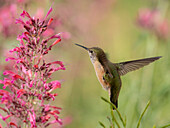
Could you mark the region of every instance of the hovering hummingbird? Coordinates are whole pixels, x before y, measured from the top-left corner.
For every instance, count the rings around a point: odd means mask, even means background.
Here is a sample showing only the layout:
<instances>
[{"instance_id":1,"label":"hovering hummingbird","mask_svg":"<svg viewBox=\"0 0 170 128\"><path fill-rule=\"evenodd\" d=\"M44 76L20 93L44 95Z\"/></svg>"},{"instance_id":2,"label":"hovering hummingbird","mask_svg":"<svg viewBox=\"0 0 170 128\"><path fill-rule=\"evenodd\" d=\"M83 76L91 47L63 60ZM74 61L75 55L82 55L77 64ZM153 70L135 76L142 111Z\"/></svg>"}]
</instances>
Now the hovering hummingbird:
<instances>
[{"instance_id":1,"label":"hovering hummingbird","mask_svg":"<svg viewBox=\"0 0 170 128\"><path fill-rule=\"evenodd\" d=\"M78 44L74 44L81 47L88 51L91 61L93 65L98 79L103 88L109 93L110 97L110 101L118 108L118 98L121 87L121 80L120 76L122 76L128 73L129 72L136 70L145 66L152 62L161 58L161 56L148 58L136 60L129 61L117 63L113 63L108 60L105 53L101 48L97 47L88 48L84 46Z\"/></svg>"}]
</instances>

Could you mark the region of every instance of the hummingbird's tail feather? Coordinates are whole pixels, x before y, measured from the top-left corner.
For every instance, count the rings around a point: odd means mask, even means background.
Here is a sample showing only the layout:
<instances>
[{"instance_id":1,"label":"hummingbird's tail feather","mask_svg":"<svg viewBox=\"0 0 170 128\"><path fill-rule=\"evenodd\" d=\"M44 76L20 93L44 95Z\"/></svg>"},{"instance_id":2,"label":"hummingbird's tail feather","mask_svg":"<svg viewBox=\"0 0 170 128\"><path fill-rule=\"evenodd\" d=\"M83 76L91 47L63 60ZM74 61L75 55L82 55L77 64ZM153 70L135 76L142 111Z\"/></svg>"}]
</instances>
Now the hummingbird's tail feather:
<instances>
[{"instance_id":1,"label":"hummingbird's tail feather","mask_svg":"<svg viewBox=\"0 0 170 128\"><path fill-rule=\"evenodd\" d=\"M114 101L110 98L110 100L116 107L117 109L118 107L118 100ZM114 106L113 109L114 110L115 110Z\"/></svg>"}]
</instances>

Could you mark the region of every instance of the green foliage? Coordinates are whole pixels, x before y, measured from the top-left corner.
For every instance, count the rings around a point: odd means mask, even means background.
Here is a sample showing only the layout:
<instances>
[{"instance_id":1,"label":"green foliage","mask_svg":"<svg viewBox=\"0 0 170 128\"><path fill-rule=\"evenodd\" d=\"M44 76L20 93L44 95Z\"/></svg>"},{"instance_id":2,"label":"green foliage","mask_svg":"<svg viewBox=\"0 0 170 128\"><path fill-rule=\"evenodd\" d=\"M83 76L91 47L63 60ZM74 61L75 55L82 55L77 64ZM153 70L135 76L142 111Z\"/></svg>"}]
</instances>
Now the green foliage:
<instances>
[{"instance_id":1,"label":"green foliage","mask_svg":"<svg viewBox=\"0 0 170 128\"><path fill-rule=\"evenodd\" d=\"M117 113L122 124L124 128L126 128L126 116L124 120L121 114L114 104L109 101L106 99L102 97L100 98L107 103L109 103L110 107L112 120L108 117L107 117L110 123L110 128L114 128L114 124L116 124L118 128L122 128L121 127L114 115L114 111L113 108L114 108L116 113ZM150 104L150 102L149 100L146 106L141 114L137 123L137 124L136 128L139 128L141 123L141 121L144 115ZM160 128L166 128L170 126L170 124L167 125L159 127ZM101 122L99 122L101 126L103 126L105 128L105 125ZM154 128L156 128L155 124L153 127Z\"/></svg>"},{"instance_id":2,"label":"green foliage","mask_svg":"<svg viewBox=\"0 0 170 128\"><path fill-rule=\"evenodd\" d=\"M115 105L106 99L102 97L101 98L102 100L110 104L111 111L112 121L112 123L110 119L111 118L108 118L110 122L111 126L109 127L113 127L114 123L116 124L118 128L121 128L120 125L114 115L114 111L113 108L114 108L118 115L120 120L121 120L122 123L124 128L126 128L126 119L124 120L121 114L118 110ZM139 128L141 121L141 120L143 116L150 104L150 101L149 101L146 106L144 110L140 116L139 120L137 124L137 127L135 128ZM100 125L101 123L103 127L104 125L104 124L100 122Z\"/></svg>"}]
</instances>

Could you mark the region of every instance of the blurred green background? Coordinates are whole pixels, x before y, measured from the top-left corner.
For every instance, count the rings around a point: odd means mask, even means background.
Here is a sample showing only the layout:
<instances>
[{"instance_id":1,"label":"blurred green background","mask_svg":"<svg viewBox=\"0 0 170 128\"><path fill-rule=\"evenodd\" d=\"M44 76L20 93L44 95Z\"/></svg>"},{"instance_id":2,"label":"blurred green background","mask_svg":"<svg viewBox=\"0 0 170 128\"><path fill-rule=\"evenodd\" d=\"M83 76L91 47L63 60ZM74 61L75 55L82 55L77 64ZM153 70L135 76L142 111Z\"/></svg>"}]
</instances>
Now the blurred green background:
<instances>
[{"instance_id":1,"label":"blurred green background","mask_svg":"<svg viewBox=\"0 0 170 128\"><path fill-rule=\"evenodd\" d=\"M49 61L56 60L60 60L64 62L66 67L66 71L58 71L51 78L56 79L63 80L62 88L57 90L59 95L53 104L62 107L61 118L65 118L67 124L71 119L71 123L65 125L65 128L100 128L99 121L103 122L108 128L109 122L106 117L110 115L110 108L108 104L101 100L101 96L109 99L108 93L103 89L98 81L88 55L86 51L74 45L74 43L78 43L88 47L96 46L102 48L108 55L111 62L118 62L157 56L163 56L163 58L138 71L132 72L122 77L122 88L119 97L119 110L123 116L126 116L127 120L127 128L132 128L136 126L140 115L149 99L152 103L144 116L141 123L141 127L146 128L153 127L153 125L160 126L170 123L170 39L170 30L169 26L170 16L170 11L169 7L170 3L168 0L110 0L88 0L84 1L80 0L60 0L50 1L46 0L40 1L27 0L22 3L18 3L13 1L8 0L8 1L1 2L0 8L1 12L3 8L12 4L16 4L18 15L24 8L33 15L38 14L37 10L38 10L45 15L52 4L53 10L51 17L57 17L61 23L57 24L54 24L55 32L68 32L68 38L63 39L61 43L55 46L49 55ZM4 60L8 50L17 44L16 37L17 37L16 33L22 33L12 25L9 29L14 29L15 33L5 34L3 30L3 25L1 22L0 26L1 34L0 33L1 75L6 63ZM156 14L151 14L142 10L150 10L151 12L156 10ZM151 22L156 25L156 27L148 26L147 22ZM142 25L137 21L140 20L140 15L144 20ZM167 23L159 27L160 24L165 21ZM142 13L148 13L145 15Z\"/></svg>"}]
</instances>

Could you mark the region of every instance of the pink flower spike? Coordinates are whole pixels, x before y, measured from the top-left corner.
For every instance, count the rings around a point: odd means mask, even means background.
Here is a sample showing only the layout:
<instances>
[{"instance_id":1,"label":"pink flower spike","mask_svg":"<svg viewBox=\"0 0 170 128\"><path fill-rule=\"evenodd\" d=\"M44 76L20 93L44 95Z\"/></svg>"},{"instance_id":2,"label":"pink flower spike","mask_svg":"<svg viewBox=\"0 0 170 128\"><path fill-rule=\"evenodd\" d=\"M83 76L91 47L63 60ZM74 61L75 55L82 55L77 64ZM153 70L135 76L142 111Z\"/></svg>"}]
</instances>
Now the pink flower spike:
<instances>
[{"instance_id":1,"label":"pink flower spike","mask_svg":"<svg viewBox=\"0 0 170 128\"><path fill-rule=\"evenodd\" d=\"M28 12L24 10L21 14L19 19L16 19L16 23L19 23L19 27L23 27L23 31L21 33L21 29L11 29L17 34L15 30L20 30L21 34L17 36L18 44L9 51L6 61L11 61L6 69L3 73L4 80L0 80L0 83L3 89L0 89L0 102L4 107L0 107L0 111L7 115L4 116L0 114L0 118L6 123L6 127L19 128L24 127L35 128L40 127L44 127L48 124L57 123L56 127L60 127L59 124L63 124L59 118L60 108L54 106L50 106L55 99L58 94L51 92L55 89L61 88L61 81L57 80L51 81L50 75L56 71L65 69L63 62L54 60L56 61L50 63L48 57L43 56L46 54L52 49L52 47L61 41L61 33L55 34L55 26L57 23L53 23L53 18L49 17L53 9L51 7L44 18L31 17ZM10 29L11 24L8 23L12 21L6 19L0 18L0 23L2 19L6 22L8 28ZM48 35L42 35L48 30L51 29L53 34ZM8 12L9 8L3 13L8 14L5 16L9 16ZM11 118L13 121L8 120ZM16 15L11 15L14 17Z\"/></svg>"},{"instance_id":2,"label":"pink flower spike","mask_svg":"<svg viewBox=\"0 0 170 128\"><path fill-rule=\"evenodd\" d=\"M50 7L49 11L47 13L47 15L46 15L44 20L46 20L46 19L48 16L52 11L52 7Z\"/></svg>"}]
</instances>

